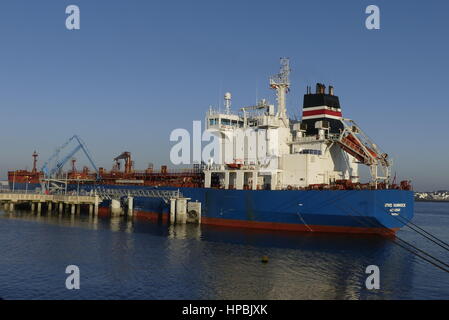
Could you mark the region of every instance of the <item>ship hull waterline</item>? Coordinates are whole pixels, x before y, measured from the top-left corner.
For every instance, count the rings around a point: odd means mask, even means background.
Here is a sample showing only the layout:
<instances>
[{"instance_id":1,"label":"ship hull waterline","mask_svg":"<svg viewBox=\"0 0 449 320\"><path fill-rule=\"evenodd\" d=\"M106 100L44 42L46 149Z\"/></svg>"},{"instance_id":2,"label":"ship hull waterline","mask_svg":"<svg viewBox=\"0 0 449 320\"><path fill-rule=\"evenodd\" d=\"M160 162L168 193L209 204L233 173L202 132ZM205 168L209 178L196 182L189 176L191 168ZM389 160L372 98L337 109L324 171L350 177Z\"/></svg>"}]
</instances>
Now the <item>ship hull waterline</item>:
<instances>
[{"instance_id":1,"label":"ship hull waterline","mask_svg":"<svg viewBox=\"0 0 449 320\"><path fill-rule=\"evenodd\" d=\"M201 223L220 226L259 229L308 232L369 233L373 234L392 235L413 218L413 191L403 190L255 190L230 190L207 188L187 188L159 187L158 190L179 190L183 196L202 203ZM168 221L170 205L159 198L134 197L134 210L139 215L162 221ZM101 185L68 185L68 192L80 190L86 192L99 187L105 189L155 189L155 187L99 184ZM37 184L28 184L28 191L41 186ZM25 184L15 184L16 189L25 189ZM104 207L110 206L106 200L99 206Z\"/></svg>"}]
</instances>

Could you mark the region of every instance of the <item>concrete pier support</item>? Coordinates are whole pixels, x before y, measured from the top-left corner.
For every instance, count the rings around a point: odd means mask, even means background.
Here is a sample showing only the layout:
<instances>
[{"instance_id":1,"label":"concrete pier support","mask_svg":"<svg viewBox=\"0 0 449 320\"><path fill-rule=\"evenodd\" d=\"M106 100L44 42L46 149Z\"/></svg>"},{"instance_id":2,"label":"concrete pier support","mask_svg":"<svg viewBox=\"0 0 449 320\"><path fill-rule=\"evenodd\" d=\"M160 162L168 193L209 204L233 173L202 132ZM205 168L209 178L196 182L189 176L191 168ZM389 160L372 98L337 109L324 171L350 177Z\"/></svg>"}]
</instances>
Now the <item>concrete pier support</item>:
<instances>
[{"instance_id":1,"label":"concrete pier support","mask_svg":"<svg viewBox=\"0 0 449 320\"><path fill-rule=\"evenodd\" d=\"M15 203L14 202L10 202L9 206L9 210L12 211L13 211L15 207Z\"/></svg>"},{"instance_id":2,"label":"concrete pier support","mask_svg":"<svg viewBox=\"0 0 449 320\"><path fill-rule=\"evenodd\" d=\"M33 201L31 204L31 211L34 212L35 210L36 205Z\"/></svg>"},{"instance_id":3,"label":"concrete pier support","mask_svg":"<svg viewBox=\"0 0 449 320\"><path fill-rule=\"evenodd\" d=\"M187 218L187 222L190 223L196 223L201 224L201 202L195 201L197 202L188 202L187 205L187 211L188 213Z\"/></svg>"},{"instance_id":4,"label":"concrete pier support","mask_svg":"<svg viewBox=\"0 0 449 320\"><path fill-rule=\"evenodd\" d=\"M58 205L59 209L58 207L59 213L61 213L63 212L63 203L61 202L60 201Z\"/></svg>"},{"instance_id":5,"label":"concrete pier support","mask_svg":"<svg viewBox=\"0 0 449 320\"><path fill-rule=\"evenodd\" d=\"M92 215L93 211L93 207L95 207L91 204L89 204L89 216Z\"/></svg>"},{"instance_id":6,"label":"concrete pier support","mask_svg":"<svg viewBox=\"0 0 449 320\"><path fill-rule=\"evenodd\" d=\"M81 204L76 204L76 213L78 216L81 212Z\"/></svg>"},{"instance_id":7,"label":"concrete pier support","mask_svg":"<svg viewBox=\"0 0 449 320\"><path fill-rule=\"evenodd\" d=\"M182 224L186 224L187 220L187 198L178 198L180 199L176 199L176 223Z\"/></svg>"},{"instance_id":8,"label":"concrete pier support","mask_svg":"<svg viewBox=\"0 0 449 320\"><path fill-rule=\"evenodd\" d=\"M37 213L41 213L42 208L42 204L43 203L39 202L37 204Z\"/></svg>"},{"instance_id":9,"label":"concrete pier support","mask_svg":"<svg viewBox=\"0 0 449 320\"><path fill-rule=\"evenodd\" d=\"M113 199L111 201L111 207L110 205L111 210L111 214L114 215L120 215L122 210L121 209L121 205L119 200Z\"/></svg>"},{"instance_id":10,"label":"concrete pier support","mask_svg":"<svg viewBox=\"0 0 449 320\"><path fill-rule=\"evenodd\" d=\"M170 199L170 222L171 224L175 224L176 220L176 199Z\"/></svg>"},{"instance_id":11,"label":"concrete pier support","mask_svg":"<svg viewBox=\"0 0 449 320\"><path fill-rule=\"evenodd\" d=\"M70 206L72 216L74 213L75 215L75 208L76 210L75 205L76 204L69 204Z\"/></svg>"},{"instance_id":12,"label":"concrete pier support","mask_svg":"<svg viewBox=\"0 0 449 320\"><path fill-rule=\"evenodd\" d=\"M133 197L128 196L128 213L127 211L128 216L133 216Z\"/></svg>"},{"instance_id":13,"label":"concrete pier support","mask_svg":"<svg viewBox=\"0 0 449 320\"><path fill-rule=\"evenodd\" d=\"M97 216L98 214L99 202L99 198L96 194L95 198L94 211L94 215Z\"/></svg>"}]
</instances>

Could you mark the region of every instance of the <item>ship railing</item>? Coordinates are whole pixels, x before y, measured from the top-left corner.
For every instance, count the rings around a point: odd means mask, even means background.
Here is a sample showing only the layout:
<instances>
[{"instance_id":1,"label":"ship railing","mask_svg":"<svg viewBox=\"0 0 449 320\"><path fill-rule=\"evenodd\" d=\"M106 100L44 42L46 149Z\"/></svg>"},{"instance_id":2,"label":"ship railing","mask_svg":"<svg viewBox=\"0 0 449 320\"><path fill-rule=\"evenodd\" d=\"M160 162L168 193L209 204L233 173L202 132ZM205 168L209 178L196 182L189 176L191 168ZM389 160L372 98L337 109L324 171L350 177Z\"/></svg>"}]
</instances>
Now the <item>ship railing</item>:
<instances>
[{"instance_id":1,"label":"ship railing","mask_svg":"<svg viewBox=\"0 0 449 320\"><path fill-rule=\"evenodd\" d=\"M149 171L143 170L134 170L132 173L137 176L153 176L162 175L166 176L175 175L189 175L201 173L199 169L186 168L184 169L171 169L166 171L156 170Z\"/></svg>"},{"instance_id":2,"label":"ship railing","mask_svg":"<svg viewBox=\"0 0 449 320\"><path fill-rule=\"evenodd\" d=\"M34 189L26 190L18 190L4 189L0 189L0 193L17 194L42 194L42 192Z\"/></svg>"},{"instance_id":3,"label":"ship railing","mask_svg":"<svg viewBox=\"0 0 449 320\"><path fill-rule=\"evenodd\" d=\"M124 197L135 197L154 198L158 198L162 199L165 203L169 203L170 199L178 198L182 198L183 196L179 189L175 190L170 190L148 189L127 189L111 188L97 187L92 191L96 194L101 198L108 200L117 199Z\"/></svg>"},{"instance_id":4,"label":"ship railing","mask_svg":"<svg viewBox=\"0 0 449 320\"><path fill-rule=\"evenodd\" d=\"M95 202L95 197L91 196L69 195L61 195L45 194L23 193L19 193L13 192L15 193L0 193L0 201L27 201L38 202L53 201L58 202L79 203L91 203Z\"/></svg>"}]
</instances>

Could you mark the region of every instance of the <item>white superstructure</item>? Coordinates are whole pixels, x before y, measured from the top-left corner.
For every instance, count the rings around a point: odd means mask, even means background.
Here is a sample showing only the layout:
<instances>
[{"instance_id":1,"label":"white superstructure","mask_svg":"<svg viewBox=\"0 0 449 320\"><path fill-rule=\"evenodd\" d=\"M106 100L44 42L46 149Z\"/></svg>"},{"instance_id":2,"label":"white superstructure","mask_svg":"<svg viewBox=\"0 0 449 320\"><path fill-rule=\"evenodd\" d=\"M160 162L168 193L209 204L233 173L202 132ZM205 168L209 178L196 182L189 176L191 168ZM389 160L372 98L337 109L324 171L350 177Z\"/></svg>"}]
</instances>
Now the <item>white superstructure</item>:
<instances>
[{"instance_id":1,"label":"white superstructure","mask_svg":"<svg viewBox=\"0 0 449 320\"><path fill-rule=\"evenodd\" d=\"M333 93L333 87L329 87L329 94L326 94L324 85L318 84L316 93L312 94L308 87L303 110L303 121L296 121L288 118L286 107L286 97L289 90L289 75L290 69L288 59L282 58L281 63L281 72L270 78L270 87L276 91L277 105L269 104L264 98L257 105L240 108L238 113L231 112L231 93L225 93L225 113L209 110L206 116L207 130L219 138L219 155L205 167L205 187L218 187L228 189L270 189L274 190L306 188L315 185L330 186L341 180L357 183L359 179L359 163L370 165L374 185L381 181L388 184L389 176L389 164L386 154L381 153L373 143L368 139L354 122L342 118L338 98ZM384 177L377 177L377 166L383 167Z\"/></svg>"}]
</instances>

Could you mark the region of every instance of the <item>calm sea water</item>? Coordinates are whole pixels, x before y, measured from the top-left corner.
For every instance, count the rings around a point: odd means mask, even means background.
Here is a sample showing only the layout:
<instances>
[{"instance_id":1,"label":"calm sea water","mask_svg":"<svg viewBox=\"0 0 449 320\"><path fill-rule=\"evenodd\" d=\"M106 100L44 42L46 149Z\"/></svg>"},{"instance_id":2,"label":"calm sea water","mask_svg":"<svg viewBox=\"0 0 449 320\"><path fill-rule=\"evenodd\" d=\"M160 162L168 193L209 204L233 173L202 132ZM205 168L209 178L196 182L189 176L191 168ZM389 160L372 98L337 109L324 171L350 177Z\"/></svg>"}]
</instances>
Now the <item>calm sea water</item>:
<instances>
[{"instance_id":1,"label":"calm sea water","mask_svg":"<svg viewBox=\"0 0 449 320\"><path fill-rule=\"evenodd\" d=\"M261 232L190 225L172 227L138 219L81 216L36 214L18 211L11 213L0 211L0 297L4 299L449 299L449 275L394 244L390 240L375 236L359 236L298 233ZM449 243L449 203L416 203L414 222ZM397 235L448 262L448 253L405 227ZM380 290L365 289L365 267L373 264L380 267ZM65 268L73 264L80 268L81 290L67 290ZM269 256L269 263L261 264L261 256Z\"/></svg>"}]
</instances>

